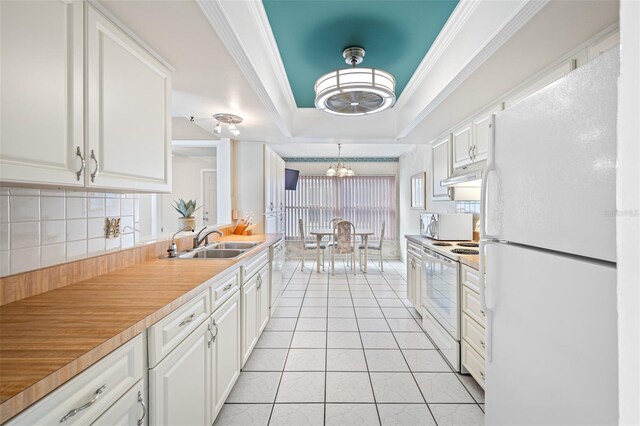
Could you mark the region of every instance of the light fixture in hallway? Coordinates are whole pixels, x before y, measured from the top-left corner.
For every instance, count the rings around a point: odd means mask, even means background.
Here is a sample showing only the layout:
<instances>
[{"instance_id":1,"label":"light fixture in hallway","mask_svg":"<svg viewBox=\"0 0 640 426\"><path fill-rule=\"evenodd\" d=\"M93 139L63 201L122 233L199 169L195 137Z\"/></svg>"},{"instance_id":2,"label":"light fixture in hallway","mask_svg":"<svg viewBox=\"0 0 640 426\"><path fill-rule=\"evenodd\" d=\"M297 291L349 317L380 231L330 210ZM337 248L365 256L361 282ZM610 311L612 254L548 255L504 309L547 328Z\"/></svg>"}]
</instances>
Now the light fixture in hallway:
<instances>
[{"instance_id":1,"label":"light fixture in hallway","mask_svg":"<svg viewBox=\"0 0 640 426\"><path fill-rule=\"evenodd\" d=\"M239 136L240 132L237 126L239 124L244 120L241 117L233 114L225 113L217 113L219 114L214 114L213 118L217 120L217 123L213 130L214 133L218 135L222 133L222 127L221 123L227 124L229 132L234 136Z\"/></svg>"}]
</instances>

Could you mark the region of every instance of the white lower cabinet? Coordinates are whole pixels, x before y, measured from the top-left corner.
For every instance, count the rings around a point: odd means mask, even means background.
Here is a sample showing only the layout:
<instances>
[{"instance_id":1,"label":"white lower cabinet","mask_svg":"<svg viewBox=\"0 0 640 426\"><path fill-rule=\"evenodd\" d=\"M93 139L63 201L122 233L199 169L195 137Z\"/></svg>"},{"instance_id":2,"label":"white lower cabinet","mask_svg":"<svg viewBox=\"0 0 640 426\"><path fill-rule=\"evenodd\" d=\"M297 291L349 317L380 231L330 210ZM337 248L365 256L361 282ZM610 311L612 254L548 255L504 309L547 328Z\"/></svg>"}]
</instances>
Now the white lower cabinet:
<instances>
[{"instance_id":1,"label":"white lower cabinet","mask_svg":"<svg viewBox=\"0 0 640 426\"><path fill-rule=\"evenodd\" d=\"M461 362L464 370L470 373L479 384L484 388L485 378L485 336L486 322L484 312L481 305L479 290L479 278L478 271L466 265L461 265L462 287L462 291L461 346L462 358Z\"/></svg>"},{"instance_id":2,"label":"white lower cabinet","mask_svg":"<svg viewBox=\"0 0 640 426\"><path fill-rule=\"evenodd\" d=\"M244 280L243 286L241 290L242 302L242 365L244 365L266 325L270 316L269 265L267 260L258 272Z\"/></svg>"},{"instance_id":3,"label":"white lower cabinet","mask_svg":"<svg viewBox=\"0 0 640 426\"><path fill-rule=\"evenodd\" d=\"M213 334L208 320L202 324L155 367L149 370L149 392L150 422L154 425L210 425L212 421L212 382L213 378L212 369L212 344Z\"/></svg>"},{"instance_id":4,"label":"white lower cabinet","mask_svg":"<svg viewBox=\"0 0 640 426\"><path fill-rule=\"evenodd\" d=\"M136 425L140 426L148 424L147 405L143 380L141 380L133 387L93 423L94 426L121 426Z\"/></svg>"},{"instance_id":5,"label":"white lower cabinet","mask_svg":"<svg viewBox=\"0 0 640 426\"><path fill-rule=\"evenodd\" d=\"M141 382L144 372L144 342L141 334L134 338L80 374L16 417L10 420L6 425L68 425L72 424L83 425L91 424L106 412L133 387Z\"/></svg>"},{"instance_id":6,"label":"white lower cabinet","mask_svg":"<svg viewBox=\"0 0 640 426\"><path fill-rule=\"evenodd\" d=\"M422 293L423 281L422 276L423 274L421 252L421 247L408 241L407 244L407 297L417 311L422 315Z\"/></svg>"},{"instance_id":7,"label":"white lower cabinet","mask_svg":"<svg viewBox=\"0 0 640 426\"><path fill-rule=\"evenodd\" d=\"M240 373L240 357L241 345L240 336L241 332L240 327L241 322L240 311L240 298L237 291L227 302L212 315L211 322L214 327L215 340L213 350L213 372L214 376L213 383L213 410L212 421L217 416L236 381Z\"/></svg>"}]
</instances>

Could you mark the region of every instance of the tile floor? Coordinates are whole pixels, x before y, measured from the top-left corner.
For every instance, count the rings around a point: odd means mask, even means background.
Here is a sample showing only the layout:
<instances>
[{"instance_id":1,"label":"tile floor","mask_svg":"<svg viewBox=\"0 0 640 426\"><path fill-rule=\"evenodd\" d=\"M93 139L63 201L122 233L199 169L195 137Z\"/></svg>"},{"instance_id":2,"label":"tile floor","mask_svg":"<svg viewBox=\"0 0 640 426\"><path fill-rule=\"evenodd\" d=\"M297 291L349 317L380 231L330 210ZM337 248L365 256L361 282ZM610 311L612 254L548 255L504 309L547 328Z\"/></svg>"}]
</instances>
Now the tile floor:
<instances>
[{"instance_id":1,"label":"tile floor","mask_svg":"<svg viewBox=\"0 0 640 426\"><path fill-rule=\"evenodd\" d=\"M241 425L483 425L484 392L471 377L453 373L420 326L419 316L406 299L405 265L398 261L386 261L384 273L371 261L367 275L358 272L356 276L341 262L336 262L336 273L332 276L326 272L316 273L312 262L308 261L304 272L300 272L300 262L291 260L284 265L286 286L279 305L272 313L272 317L216 421L216 426Z\"/></svg>"}]
</instances>

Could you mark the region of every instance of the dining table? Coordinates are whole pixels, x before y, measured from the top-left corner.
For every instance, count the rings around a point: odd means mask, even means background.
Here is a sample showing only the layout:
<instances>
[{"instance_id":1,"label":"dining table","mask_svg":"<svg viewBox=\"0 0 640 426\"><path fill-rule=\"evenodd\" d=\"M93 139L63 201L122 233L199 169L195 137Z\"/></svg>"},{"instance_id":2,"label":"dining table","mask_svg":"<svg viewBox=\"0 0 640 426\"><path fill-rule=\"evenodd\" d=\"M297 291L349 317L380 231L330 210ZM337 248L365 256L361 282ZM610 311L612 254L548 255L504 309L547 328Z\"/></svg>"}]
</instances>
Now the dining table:
<instances>
[{"instance_id":1,"label":"dining table","mask_svg":"<svg viewBox=\"0 0 640 426\"><path fill-rule=\"evenodd\" d=\"M317 272L320 273L321 251L320 246L322 239L326 236L331 236L334 234L334 230L329 228L324 229L316 229L310 231L310 235L314 235L316 238L317 247L316 245L316 260ZM362 237L362 244L364 247L364 265L362 268L363 273L367 273L368 255L368 240L369 236L374 235L374 232L369 230L355 230L354 235Z\"/></svg>"}]
</instances>

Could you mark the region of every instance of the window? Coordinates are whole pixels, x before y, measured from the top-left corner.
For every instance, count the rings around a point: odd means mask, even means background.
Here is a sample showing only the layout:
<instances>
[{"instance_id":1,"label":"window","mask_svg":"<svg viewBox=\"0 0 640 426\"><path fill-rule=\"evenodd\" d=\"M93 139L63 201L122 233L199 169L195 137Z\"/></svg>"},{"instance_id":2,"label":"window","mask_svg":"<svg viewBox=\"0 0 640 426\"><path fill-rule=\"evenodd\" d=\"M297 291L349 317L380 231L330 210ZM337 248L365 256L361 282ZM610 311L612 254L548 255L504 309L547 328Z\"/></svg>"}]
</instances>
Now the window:
<instances>
[{"instance_id":1,"label":"window","mask_svg":"<svg viewBox=\"0 0 640 426\"><path fill-rule=\"evenodd\" d=\"M299 239L298 219L302 218L307 232L313 229L324 229L329 228L331 219L335 217L341 217L354 223L356 230L370 230L374 232L377 239L382 227L382 222L386 221L385 240L397 240L397 211L396 180L395 176L361 176L340 178L321 176L300 176L297 191L286 191L286 239Z\"/></svg>"}]
</instances>

